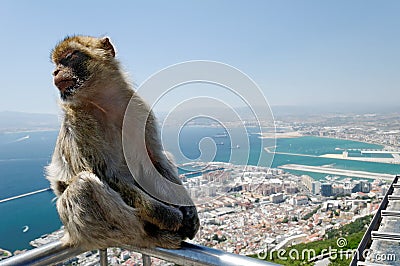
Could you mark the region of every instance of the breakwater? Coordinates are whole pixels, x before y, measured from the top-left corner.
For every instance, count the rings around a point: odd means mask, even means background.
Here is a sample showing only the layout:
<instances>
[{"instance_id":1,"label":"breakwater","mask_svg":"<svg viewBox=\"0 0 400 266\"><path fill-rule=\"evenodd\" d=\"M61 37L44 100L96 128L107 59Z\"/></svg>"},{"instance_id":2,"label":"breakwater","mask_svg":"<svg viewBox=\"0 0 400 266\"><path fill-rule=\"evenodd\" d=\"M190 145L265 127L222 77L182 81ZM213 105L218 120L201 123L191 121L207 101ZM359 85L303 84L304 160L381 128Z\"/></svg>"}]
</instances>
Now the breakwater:
<instances>
[{"instance_id":1,"label":"breakwater","mask_svg":"<svg viewBox=\"0 0 400 266\"><path fill-rule=\"evenodd\" d=\"M42 189L27 193L11 197L5 199L1 199L0 202L1 203L17 199L29 196L40 193L51 190L51 188L44 188L46 189Z\"/></svg>"}]
</instances>

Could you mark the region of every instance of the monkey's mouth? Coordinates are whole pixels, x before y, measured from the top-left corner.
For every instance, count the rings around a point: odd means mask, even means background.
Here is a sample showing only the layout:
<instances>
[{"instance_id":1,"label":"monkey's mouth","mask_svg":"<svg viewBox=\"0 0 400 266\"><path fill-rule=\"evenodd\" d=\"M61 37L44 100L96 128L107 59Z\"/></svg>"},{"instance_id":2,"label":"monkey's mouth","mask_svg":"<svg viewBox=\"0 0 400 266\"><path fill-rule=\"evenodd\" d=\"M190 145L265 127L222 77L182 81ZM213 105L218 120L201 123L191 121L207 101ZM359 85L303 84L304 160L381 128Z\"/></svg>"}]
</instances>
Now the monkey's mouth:
<instances>
[{"instance_id":1,"label":"monkey's mouth","mask_svg":"<svg viewBox=\"0 0 400 266\"><path fill-rule=\"evenodd\" d=\"M58 80L55 80L55 84L58 89L59 89L61 93L65 92L67 89L74 86L76 82L76 80L72 79L62 79Z\"/></svg>"},{"instance_id":2,"label":"monkey's mouth","mask_svg":"<svg viewBox=\"0 0 400 266\"><path fill-rule=\"evenodd\" d=\"M80 87L80 83L75 79L55 79L54 82L55 86L59 89L60 93L60 96L62 100L67 100L73 96L76 90Z\"/></svg>"}]
</instances>

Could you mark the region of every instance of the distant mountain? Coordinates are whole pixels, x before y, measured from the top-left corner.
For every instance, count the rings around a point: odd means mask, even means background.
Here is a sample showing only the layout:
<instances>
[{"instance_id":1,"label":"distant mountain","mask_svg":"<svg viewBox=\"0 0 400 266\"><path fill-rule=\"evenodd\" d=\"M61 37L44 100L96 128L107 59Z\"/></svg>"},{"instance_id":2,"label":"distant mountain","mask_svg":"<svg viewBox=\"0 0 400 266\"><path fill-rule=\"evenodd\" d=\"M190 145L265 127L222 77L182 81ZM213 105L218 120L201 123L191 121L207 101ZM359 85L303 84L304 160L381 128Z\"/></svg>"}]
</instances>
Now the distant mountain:
<instances>
[{"instance_id":1,"label":"distant mountain","mask_svg":"<svg viewBox=\"0 0 400 266\"><path fill-rule=\"evenodd\" d=\"M311 119L322 115L359 114L378 113L382 114L389 113L400 113L400 105L366 104L350 104L336 103L338 104L322 105L286 106L271 106L272 114L276 120L293 118L297 120L302 119ZM265 118L269 118L270 112L269 107L236 107L232 108L221 106L193 106L189 108L175 108L172 113L164 110L156 110L155 115L160 123L169 115L169 122L179 122L186 121L188 116L192 118L198 116L210 116L221 120L221 122L235 122L240 120L234 113L235 111L242 121L254 121L254 113L263 115ZM42 114L4 111L0 113L0 132L13 131L50 130L57 130L60 126L60 120L57 114ZM208 118L197 118L198 123L202 121L206 124L210 121Z\"/></svg>"},{"instance_id":2,"label":"distant mountain","mask_svg":"<svg viewBox=\"0 0 400 266\"><path fill-rule=\"evenodd\" d=\"M55 130L59 128L60 122L58 116L54 114L44 114L30 113L16 112L4 111L0 113L0 132L11 132L22 131L51 130Z\"/></svg>"}]
</instances>

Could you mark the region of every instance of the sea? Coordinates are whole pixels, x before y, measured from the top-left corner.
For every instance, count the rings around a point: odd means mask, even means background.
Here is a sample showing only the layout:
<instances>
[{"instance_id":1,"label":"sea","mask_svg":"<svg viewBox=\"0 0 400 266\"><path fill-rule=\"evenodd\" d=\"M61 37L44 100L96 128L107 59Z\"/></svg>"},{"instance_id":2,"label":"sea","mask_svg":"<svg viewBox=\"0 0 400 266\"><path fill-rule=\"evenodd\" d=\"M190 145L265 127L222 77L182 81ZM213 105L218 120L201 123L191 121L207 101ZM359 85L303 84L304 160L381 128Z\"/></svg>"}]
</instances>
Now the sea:
<instances>
[{"instance_id":1,"label":"sea","mask_svg":"<svg viewBox=\"0 0 400 266\"><path fill-rule=\"evenodd\" d=\"M300 155L320 155L328 153L341 153L343 149L351 149L354 156L361 156L357 150L362 149L382 149L384 146L354 141L306 136L301 137L274 139L260 138L260 129L250 127L243 129L201 126L188 126L181 129L170 127L163 127L161 135L164 148L173 154L177 163L182 164L190 162L209 161L220 161L243 165L245 164L276 167L286 164L300 164L316 166L329 165L335 168L393 174L400 174L400 165L335 159L305 156ZM50 187L45 177L44 167L49 164L58 133L57 131L39 131L31 132L0 133L0 200ZM13 251L33 248L28 244L32 240L56 230L62 226L55 207L55 196L52 191L46 191L36 194L0 203L0 248ZM307 174L316 179L324 179L326 175L322 174L299 171L288 171L297 174ZM264 151L265 147L286 154L274 154ZM182 165L179 170L182 174L192 170Z\"/></svg>"}]
</instances>

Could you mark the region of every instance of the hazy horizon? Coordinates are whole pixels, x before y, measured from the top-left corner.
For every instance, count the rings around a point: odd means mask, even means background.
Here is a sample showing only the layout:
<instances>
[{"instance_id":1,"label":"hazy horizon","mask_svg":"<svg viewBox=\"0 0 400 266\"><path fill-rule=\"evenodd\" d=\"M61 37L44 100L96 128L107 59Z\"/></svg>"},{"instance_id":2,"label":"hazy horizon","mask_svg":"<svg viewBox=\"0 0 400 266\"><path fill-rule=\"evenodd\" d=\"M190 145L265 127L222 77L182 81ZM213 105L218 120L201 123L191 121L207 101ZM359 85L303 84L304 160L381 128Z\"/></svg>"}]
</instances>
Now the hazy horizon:
<instances>
[{"instance_id":1,"label":"hazy horizon","mask_svg":"<svg viewBox=\"0 0 400 266\"><path fill-rule=\"evenodd\" d=\"M334 114L334 113L346 115L347 114L362 114L375 113L379 114L392 113L400 113L400 104L375 104L345 103L347 104L339 103L335 103L331 104L298 105L271 105L270 107L273 113L277 113L280 115L290 114L313 115L321 115ZM62 116L62 110L58 109L54 112L30 112L14 110L0 110L0 117L8 114L12 115L17 114L39 115ZM228 107L223 107L214 105L216 106L192 106L189 108L196 110L200 110L205 108L213 110L219 110L228 109ZM174 109L157 108L153 110L156 115L164 115L177 110ZM236 110L242 111L245 109L251 110L248 106L242 105L236 106L228 106ZM176 112L183 112L187 109L180 109Z\"/></svg>"}]
</instances>

